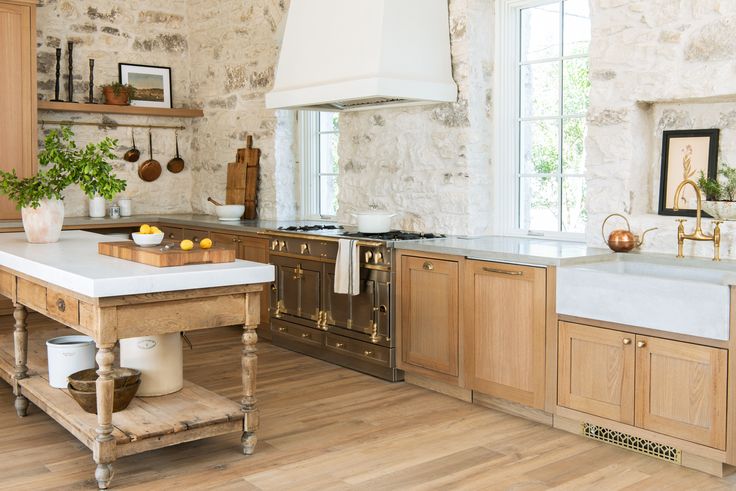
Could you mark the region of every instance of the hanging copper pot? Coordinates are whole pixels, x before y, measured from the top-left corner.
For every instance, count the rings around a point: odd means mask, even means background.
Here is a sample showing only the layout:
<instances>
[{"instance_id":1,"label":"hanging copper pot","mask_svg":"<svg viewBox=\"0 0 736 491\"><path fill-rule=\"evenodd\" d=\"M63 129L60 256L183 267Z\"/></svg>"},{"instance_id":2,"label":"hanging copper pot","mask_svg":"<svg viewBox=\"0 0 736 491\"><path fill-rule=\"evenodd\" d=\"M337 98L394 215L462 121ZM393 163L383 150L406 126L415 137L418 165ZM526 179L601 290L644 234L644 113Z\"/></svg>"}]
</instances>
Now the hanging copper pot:
<instances>
[{"instance_id":1,"label":"hanging copper pot","mask_svg":"<svg viewBox=\"0 0 736 491\"><path fill-rule=\"evenodd\" d=\"M150 182L154 181L160 177L162 170L160 163L153 158L152 147L152 136L149 128L149 152L150 158L139 165L138 174L143 181Z\"/></svg>"}]
</instances>

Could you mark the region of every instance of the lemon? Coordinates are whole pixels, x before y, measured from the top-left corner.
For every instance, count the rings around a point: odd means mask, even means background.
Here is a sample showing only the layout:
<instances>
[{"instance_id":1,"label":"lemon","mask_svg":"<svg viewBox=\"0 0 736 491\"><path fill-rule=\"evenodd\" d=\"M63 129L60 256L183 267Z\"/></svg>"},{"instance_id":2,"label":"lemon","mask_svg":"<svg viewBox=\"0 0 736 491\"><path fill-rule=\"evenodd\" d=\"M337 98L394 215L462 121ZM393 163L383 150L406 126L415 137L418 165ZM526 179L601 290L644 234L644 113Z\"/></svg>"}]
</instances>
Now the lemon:
<instances>
[{"instance_id":1,"label":"lemon","mask_svg":"<svg viewBox=\"0 0 736 491\"><path fill-rule=\"evenodd\" d=\"M158 234L163 233L159 228L155 226L151 226L150 229L150 233L153 234Z\"/></svg>"},{"instance_id":2,"label":"lemon","mask_svg":"<svg viewBox=\"0 0 736 491\"><path fill-rule=\"evenodd\" d=\"M193 250L194 244L191 240L185 239L180 242L180 248L185 251Z\"/></svg>"},{"instance_id":3,"label":"lemon","mask_svg":"<svg viewBox=\"0 0 736 491\"><path fill-rule=\"evenodd\" d=\"M212 240L208 238L203 238L199 243L199 247L202 249L207 249L211 248L213 244Z\"/></svg>"},{"instance_id":4,"label":"lemon","mask_svg":"<svg viewBox=\"0 0 736 491\"><path fill-rule=\"evenodd\" d=\"M148 224L144 224L140 226L140 228L139 233L144 234L150 234L152 233L151 228Z\"/></svg>"}]
</instances>

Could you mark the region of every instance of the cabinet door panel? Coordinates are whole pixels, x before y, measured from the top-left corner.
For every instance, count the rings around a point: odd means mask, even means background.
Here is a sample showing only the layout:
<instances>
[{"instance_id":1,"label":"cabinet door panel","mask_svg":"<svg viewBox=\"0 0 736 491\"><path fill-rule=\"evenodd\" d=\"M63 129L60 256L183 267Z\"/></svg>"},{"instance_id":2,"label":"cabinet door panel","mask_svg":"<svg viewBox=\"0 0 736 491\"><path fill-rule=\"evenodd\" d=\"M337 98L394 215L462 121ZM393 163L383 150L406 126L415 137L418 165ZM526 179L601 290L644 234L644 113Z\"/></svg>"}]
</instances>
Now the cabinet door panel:
<instances>
[{"instance_id":1,"label":"cabinet door panel","mask_svg":"<svg viewBox=\"0 0 736 491\"><path fill-rule=\"evenodd\" d=\"M559 323L558 402L562 406L629 424L634 424L634 376L635 352L634 335L623 332L564 322Z\"/></svg>"},{"instance_id":2,"label":"cabinet door panel","mask_svg":"<svg viewBox=\"0 0 736 491\"><path fill-rule=\"evenodd\" d=\"M725 449L727 361L727 350L644 336L637 336L636 373L636 426L720 449Z\"/></svg>"},{"instance_id":3,"label":"cabinet door panel","mask_svg":"<svg viewBox=\"0 0 736 491\"><path fill-rule=\"evenodd\" d=\"M539 268L469 260L466 290L466 315L471 327L466 345L471 347L466 354L468 376L472 389L491 395L541 409L544 405L545 366L546 286L546 272L544 268Z\"/></svg>"},{"instance_id":4,"label":"cabinet door panel","mask_svg":"<svg viewBox=\"0 0 736 491\"><path fill-rule=\"evenodd\" d=\"M401 343L402 361L406 364L412 365L455 377L459 374L458 350L459 346L459 267L457 262L409 256L404 256L402 260L401 309Z\"/></svg>"}]
</instances>

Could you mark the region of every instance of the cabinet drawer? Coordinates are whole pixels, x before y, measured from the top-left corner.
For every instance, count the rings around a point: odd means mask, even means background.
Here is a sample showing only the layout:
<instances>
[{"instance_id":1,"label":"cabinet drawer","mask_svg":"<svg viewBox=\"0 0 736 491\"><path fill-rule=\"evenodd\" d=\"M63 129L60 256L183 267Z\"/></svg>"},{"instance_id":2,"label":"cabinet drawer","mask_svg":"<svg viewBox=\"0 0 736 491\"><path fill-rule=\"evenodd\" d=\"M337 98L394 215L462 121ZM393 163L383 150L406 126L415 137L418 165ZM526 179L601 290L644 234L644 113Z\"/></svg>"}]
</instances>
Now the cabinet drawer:
<instances>
[{"instance_id":1,"label":"cabinet drawer","mask_svg":"<svg viewBox=\"0 0 736 491\"><path fill-rule=\"evenodd\" d=\"M182 229L182 239L187 239L191 240L196 244L203 239L209 237L209 232L205 230L191 229Z\"/></svg>"},{"instance_id":2,"label":"cabinet drawer","mask_svg":"<svg viewBox=\"0 0 736 491\"><path fill-rule=\"evenodd\" d=\"M210 237L216 245L228 245L238 248L238 236L230 234L226 234L217 232L211 232Z\"/></svg>"},{"instance_id":3,"label":"cabinet drawer","mask_svg":"<svg viewBox=\"0 0 736 491\"><path fill-rule=\"evenodd\" d=\"M384 364L390 362L390 350L387 348L331 334L327 334L325 343L328 350L336 351L343 354L347 354L362 359Z\"/></svg>"},{"instance_id":4,"label":"cabinet drawer","mask_svg":"<svg viewBox=\"0 0 736 491\"><path fill-rule=\"evenodd\" d=\"M20 304L42 313L46 311L46 288L42 286L30 282L22 278L18 278L17 287L17 300Z\"/></svg>"},{"instance_id":5,"label":"cabinet drawer","mask_svg":"<svg viewBox=\"0 0 736 491\"><path fill-rule=\"evenodd\" d=\"M77 299L63 293L48 289L46 297L46 309L49 315L58 319L64 323L72 325L79 325L79 303Z\"/></svg>"},{"instance_id":6,"label":"cabinet drawer","mask_svg":"<svg viewBox=\"0 0 736 491\"><path fill-rule=\"evenodd\" d=\"M308 345L321 346L323 343L324 333L310 328L277 322L274 322L272 328L272 333L276 336L283 336L293 340L295 340Z\"/></svg>"},{"instance_id":7,"label":"cabinet drawer","mask_svg":"<svg viewBox=\"0 0 736 491\"><path fill-rule=\"evenodd\" d=\"M181 228L173 227L164 225L160 225L159 228L165 235L165 239L174 240L182 240L183 234L183 229Z\"/></svg>"}]
</instances>

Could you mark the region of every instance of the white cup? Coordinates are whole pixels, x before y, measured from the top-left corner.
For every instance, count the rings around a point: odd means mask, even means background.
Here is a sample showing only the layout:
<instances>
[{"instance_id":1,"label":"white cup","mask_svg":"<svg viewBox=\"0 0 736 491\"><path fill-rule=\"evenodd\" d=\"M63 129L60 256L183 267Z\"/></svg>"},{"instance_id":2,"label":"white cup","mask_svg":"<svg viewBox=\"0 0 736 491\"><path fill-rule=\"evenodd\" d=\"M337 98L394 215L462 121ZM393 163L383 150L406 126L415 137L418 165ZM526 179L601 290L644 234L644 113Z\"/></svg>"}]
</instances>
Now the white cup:
<instances>
[{"instance_id":1,"label":"white cup","mask_svg":"<svg viewBox=\"0 0 736 491\"><path fill-rule=\"evenodd\" d=\"M120 216L124 217L128 217L132 215L132 202L130 198L119 198L118 203L120 210Z\"/></svg>"}]
</instances>

